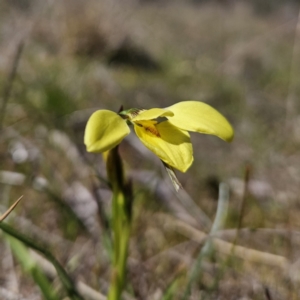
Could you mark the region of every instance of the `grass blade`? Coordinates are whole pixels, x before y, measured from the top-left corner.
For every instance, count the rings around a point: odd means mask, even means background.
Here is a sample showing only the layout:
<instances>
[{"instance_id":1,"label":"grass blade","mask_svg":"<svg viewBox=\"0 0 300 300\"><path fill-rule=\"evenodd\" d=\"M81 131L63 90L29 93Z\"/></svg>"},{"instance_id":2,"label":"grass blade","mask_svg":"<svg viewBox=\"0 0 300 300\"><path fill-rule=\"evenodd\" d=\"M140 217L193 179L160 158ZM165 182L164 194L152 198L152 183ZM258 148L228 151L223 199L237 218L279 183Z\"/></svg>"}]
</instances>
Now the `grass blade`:
<instances>
[{"instance_id":1,"label":"grass blade","mask_svg":"<svg viewBox=\"0 0 300 300\"><path fill-rule=\"evenodd\" d=\"M58 261L52 254L52 253L42 246L35 241L16 230L9 225L5 223L1 222L0 227L4 232L22 242L29 247L35 250L40 253L44 256L52 263L56 270L60 278L62 283L66 290L70 298L76 300L83 300L82 296L78 292L73 282L73 281L65 270Z\"/></svg>"},{"instance_id":2,"label":"grass blade","mask_svg":"<svg viewBox=\"0 0 300 300\"><path fill-rule=\"evenodd\" d=\"M30 254L27 248L17 239L10 236L6 235L6 239L7 239L16 258L17 258L25 272L30 273L36 283L40 288L43 295L46 300L59 300L58 296L55 292L51 284L45 275L41 270L35 261Z\"/></svg>"}]
</instances>

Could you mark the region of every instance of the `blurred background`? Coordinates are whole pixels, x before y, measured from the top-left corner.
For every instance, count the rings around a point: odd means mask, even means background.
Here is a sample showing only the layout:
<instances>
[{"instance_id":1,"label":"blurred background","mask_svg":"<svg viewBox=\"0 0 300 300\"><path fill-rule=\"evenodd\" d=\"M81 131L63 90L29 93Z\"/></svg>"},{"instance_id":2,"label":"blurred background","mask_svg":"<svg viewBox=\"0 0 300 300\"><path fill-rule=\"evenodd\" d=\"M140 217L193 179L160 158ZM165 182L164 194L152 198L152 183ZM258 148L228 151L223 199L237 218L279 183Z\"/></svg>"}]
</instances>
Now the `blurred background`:
<instances>
[{"instance_id":1,"label":"blurred background","mask_svg":"<svg viewBox=\"0 0 300 300\"><path fill-rule=\"evenodd\" d=\"M97 109L141 108L166 107L183 100L198 100L210 104L228 118L235 130L235 138L230 145L215 137L191 133L195 160L186 174L176 173L184 189L177 194L159 160L139 142L133 133L121 143L120 150L128 177L132 178L134 190L133 218L128 265L128 283L124 299L300 299L299 265L300 233L299 229L300 153L300 43L299 2L295 0L236 1L232 0L110 0L46 0L1 0L0 8L0 213L4 212L22 194L23 200L6 222L21 232L46 246L65 267L74 279L97 291L96 298L85 295L85 299L104 299L109 284L110 264L103 236L103 230L109 231L111 196L102 155L87 154L83 143L84 128L88 118ZM0 233L0 299L43 299L34 281L21 266L4 235ZM229 198L224 198L229 207L216 233L219 240L211 246L205 237L210 231L216 215L220 182L230 190ZM66 299L53 273L53 287ZM35 258L47 274L47 268L41 258ZM187 285L191 284L191 292L184 298ZM204 243L209 251L200 257Z\"/></svg>"}]
</instances>

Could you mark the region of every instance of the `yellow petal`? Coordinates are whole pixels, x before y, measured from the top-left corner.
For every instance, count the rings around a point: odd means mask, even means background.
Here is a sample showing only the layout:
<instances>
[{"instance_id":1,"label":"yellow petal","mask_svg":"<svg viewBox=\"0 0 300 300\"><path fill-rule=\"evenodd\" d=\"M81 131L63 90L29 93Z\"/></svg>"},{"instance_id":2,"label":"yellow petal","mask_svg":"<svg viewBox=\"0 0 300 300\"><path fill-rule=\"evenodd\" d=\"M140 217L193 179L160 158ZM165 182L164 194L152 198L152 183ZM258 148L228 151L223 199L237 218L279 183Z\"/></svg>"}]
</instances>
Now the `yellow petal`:
<instances>
[{"instance_id":1,"label":"yellow petal","mask_svg":"<svg viewBox=\"0 0 300 300\"><path fill-rule=\"evenodd\" d=\"M187 131L181 130L175 127L167 121L162 122L158 124L153 123L152 128L148 121L142 126L134 124L135 131L137 135L145 146L153 152L163 161L167 164L183 172L184 172L189 168L193 161L193 151L192 146L189 135Z\"/></svg>"},{"instance_id":2,"label":"yellow petal","mask_svg":"<svg viewBox=\"0 0 300 300\"><path fill-rule=\"evenodd\" d=\"M168 116L170 117L174 115L173 112L169 111L169 110L158 108L152 108L154 109L145 110L143 111L133 118L130 120L133 122L145 120L150 120L155 119L159 117L164 117Z\"/></svg>"},{"instance_id":3,"label":"yellow petal","mask_svg":"<svg viewBox=\"0 0 300 300\"><path fill-rule=\"evenodd\" d=\"M87 123L85 130L84 138L84 142L86 146L88 152L104 152L114 147L120 143L123 138L129 134L130 130L125 120L124 120L117 114L111 111L105 110L98 110L92 114Z\"/></svg>"},{"instance_id":4,"label":"yellow petal","mask_svg":"<svg viewBox=\"0 0 300 300\"><path fill-rule=\"evenodd\" d=\"M234 132L232 127L225 117L216 110L207 104L202 102L194 101L184 101L176 104L165 109L172 111L174 113L174 117L168 118L170 123L179 128L185 130L199 132L201 133L215 135L224 140L230 142L233 138Z\"/></svg>"}]
</instances>

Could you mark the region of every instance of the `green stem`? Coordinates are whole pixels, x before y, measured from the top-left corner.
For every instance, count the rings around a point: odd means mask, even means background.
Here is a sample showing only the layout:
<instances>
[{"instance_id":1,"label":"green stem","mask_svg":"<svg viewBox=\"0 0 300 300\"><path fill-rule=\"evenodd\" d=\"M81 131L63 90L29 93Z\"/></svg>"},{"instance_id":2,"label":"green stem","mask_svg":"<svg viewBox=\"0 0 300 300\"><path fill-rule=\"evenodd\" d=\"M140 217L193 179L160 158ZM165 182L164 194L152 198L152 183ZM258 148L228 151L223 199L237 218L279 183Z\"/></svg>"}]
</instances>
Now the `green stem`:
<instances>
[{"instance_id":1,"label":"green stem","mask_svg":"<svg viewBox=\"0 0 300 300\"><path fill-rule=\"evenodd\" d=\"M119 193L113 197L113 211L114 213L113 217L114 229L114 255L113 268L112 279L108 297L109 300L119 300L123 289L125 284L126 274L126 265L128 253L128 247L130 235L130 219L126 210L125 202L126 198L123 193Z\"/></svg>"},{"instance_id":2,"label":"green stem","mask_svg":"<svg viewBox=\"0 0 300 300\"><path fill-rule=\"evenodd\" d=\"M112 215L114 244L113 267L111 279L111 283L108 295L108 300L119 300L121 296L123 288L124 288L126 279L126 265L128 254L128 247L130 235L131 223L131 217L132 197L131 184L125 183L122 162L116 147L109 152L107 163L107 172L113 191Z\"/></svg>"}]
</instances>

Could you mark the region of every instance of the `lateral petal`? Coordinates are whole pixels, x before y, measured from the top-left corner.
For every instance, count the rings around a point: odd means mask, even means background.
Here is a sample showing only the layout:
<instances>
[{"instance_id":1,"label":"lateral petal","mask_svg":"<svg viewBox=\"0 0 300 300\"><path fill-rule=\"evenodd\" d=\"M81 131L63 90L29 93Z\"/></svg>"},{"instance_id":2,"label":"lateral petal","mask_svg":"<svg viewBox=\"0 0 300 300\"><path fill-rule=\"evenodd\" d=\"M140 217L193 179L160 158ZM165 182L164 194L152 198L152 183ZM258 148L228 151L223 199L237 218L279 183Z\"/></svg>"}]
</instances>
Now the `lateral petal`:
<instances>
[{"instance_id":1,"label":"lateral petal","mask_svg":"<svg viewBox=\"0 0 300 300\"><path fill-rule=\"evenodd\" d=\"M167 164L174 168L184 172L189 168L193 161L193 152L192 145L190 139L189 133L186 131L178 129L167 121L165 121L155 125L156 130L149 129L145 124L145 127L134 124L134 128L137 135L143 144L163 161Z\"/></svg>"},{"instance_id":2,"label":"lateral petal","mask_svg":"<svg viewBox=\"0 0 300 300\"><path fill-rule=\"evenodd\" d=\"M107 110L98 110L92 114L87 123L85 130L84 139L84 143L86 146L88 152L93 152L95 153L104 152L111 149L120 143L122 139L130 133L130 130L125 120L124 120L117 114L111 111Z\"/></svg>"},{"instance_id":3,"label":"lateral petal","mask_svg":"<svg viewBox=\"0 0 300 300\"><path fill-rule=\"evenodd\" d=\"M154 109L145 110L141 112L130 120L133 122L147 120L151 120L155 119L159 117L167 117L167 116L171 117L175 114L174 113L166 109L156 108L152 108Z\"/></svg>"},{"instance_id":4,"label":"lateral petal","mask_svg":"<svg viewBox=\"0 0 300 300\"><path fill-rule=\"evenodd\" d=\"M232 141L234 134L234 132L232 127L225 117L212 107L206 103L195 101L183 101L171 106L166 108L168 110L174 113L173 117L168 118L169 122L180 129L214 135L228 142Z\"/></svg>"}]
</instances>

